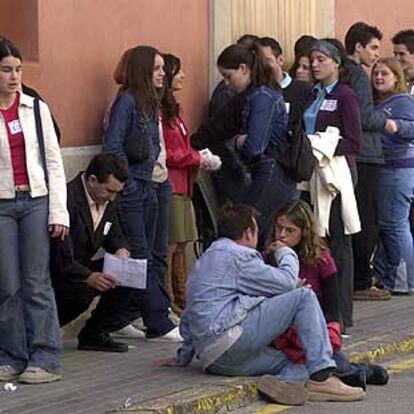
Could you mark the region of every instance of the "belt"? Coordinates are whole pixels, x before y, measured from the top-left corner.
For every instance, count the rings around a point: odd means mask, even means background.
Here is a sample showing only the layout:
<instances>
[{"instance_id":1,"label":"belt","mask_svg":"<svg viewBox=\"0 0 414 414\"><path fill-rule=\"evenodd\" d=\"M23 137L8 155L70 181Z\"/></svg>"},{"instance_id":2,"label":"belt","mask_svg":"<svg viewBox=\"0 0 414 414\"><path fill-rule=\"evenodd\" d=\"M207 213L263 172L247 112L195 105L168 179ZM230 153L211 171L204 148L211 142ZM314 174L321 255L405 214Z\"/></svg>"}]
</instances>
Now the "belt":
<instances>
[{"instance_id":1,"label":"belt","mask_svg":"<svg viewBox=\"0 0 414 414\"><path fill-rule=\"evenodd\" d=\"M28 184L24 184L22 185L18 185L14 187L16 193L17 192L29 192L30 190L30 186Z\"/></svg>"}]
</instances>

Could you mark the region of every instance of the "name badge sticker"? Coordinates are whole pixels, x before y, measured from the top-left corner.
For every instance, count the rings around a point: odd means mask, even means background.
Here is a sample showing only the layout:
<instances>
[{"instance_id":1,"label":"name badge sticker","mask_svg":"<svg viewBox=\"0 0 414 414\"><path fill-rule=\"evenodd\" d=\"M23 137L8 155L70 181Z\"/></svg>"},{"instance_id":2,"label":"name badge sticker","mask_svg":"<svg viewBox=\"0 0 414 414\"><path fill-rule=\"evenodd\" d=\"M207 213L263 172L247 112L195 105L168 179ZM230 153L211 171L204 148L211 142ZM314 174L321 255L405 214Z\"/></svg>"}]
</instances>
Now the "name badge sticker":
<instances>
[{"instance_id":1,"label":"name badge sticker","mask_svg":"<svg viewBox=\"0 0 414 414\"><path fill-rule=\"evenodd\" d=\"M331 100L325 99L322 104L320 109L326 111L332 112L336 110L337 108L337 100Z\"/></svg>"},{"instance_id":2,"label":"name badge sticker","mask_svg":"<svg viewBox=\"0 0 414 414\"><path fill-rule=\"evenodd\" d=\"M17 119L8 123L8 126L10 131L12 135L18 134L18 133L22 132L22 128L19 120Z\"/></svg>"},{"instance_id":3,"label":"name badge sticker","mask_svg":"<svg viewBox=\"0 0 414 414\"><path fill-rule=\"evenodd\" d=\"M111 222L106 222L104 226L103 234L104 236L108 235L109 232L111 228L112 224Z\"/></svg>"},{"instance_id":4,"label":"name badge sticker","mask_svg":"<svg viewBox=\"0 0 414 414\"><path fill-rule=\"evenodd\" d=\"M287 114L291 113L290 112L290 103L289 102L285 102L285 105Z\"/></svg>"}]
</instances>

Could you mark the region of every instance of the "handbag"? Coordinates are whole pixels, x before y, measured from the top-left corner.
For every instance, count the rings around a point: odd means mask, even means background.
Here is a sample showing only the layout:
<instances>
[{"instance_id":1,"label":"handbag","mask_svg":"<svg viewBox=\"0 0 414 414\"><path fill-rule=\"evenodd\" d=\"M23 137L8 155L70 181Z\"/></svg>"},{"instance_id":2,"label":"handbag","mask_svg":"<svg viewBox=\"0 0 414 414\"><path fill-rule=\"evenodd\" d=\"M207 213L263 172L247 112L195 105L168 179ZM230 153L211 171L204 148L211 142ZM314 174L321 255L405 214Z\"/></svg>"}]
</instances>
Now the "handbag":
<instances>
[{"instance_id":1,"label":"handbag","mask_svg":"<svg viewBox=\"0 0 414 414\"><path fill-rule=\"evenodd\" d=\"M313 154L311 143L302 127L301 122L296 122L288 133L286 142L277 147L273 147L269 152L269 155L276 159L276 160L287 172L291 178L297 182L305 181L309 181L316 165L316 159Z\"/></svg>"},{"instance_id":2,"label":"handbag","mask_svg":"<svg viewBox=\"0 0 414 414\"><path fill-rule=\"evenodd\" d=\"M144 161L149 158L150 148L150 144L148 136L143 134L136 133L132 133L127 136L124 142L124 148L127 158L130 163L139 163Z\"/></svg>"}]
</instances>

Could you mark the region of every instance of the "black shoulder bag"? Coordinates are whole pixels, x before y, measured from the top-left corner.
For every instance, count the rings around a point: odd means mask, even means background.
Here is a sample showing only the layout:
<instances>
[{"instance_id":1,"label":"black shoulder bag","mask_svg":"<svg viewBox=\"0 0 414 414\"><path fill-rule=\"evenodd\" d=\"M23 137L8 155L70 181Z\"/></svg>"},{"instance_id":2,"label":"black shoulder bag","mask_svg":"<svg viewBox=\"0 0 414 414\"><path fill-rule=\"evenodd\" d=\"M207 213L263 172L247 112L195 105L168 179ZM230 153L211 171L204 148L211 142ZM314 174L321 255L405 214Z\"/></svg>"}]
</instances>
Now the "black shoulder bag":
<instances>
[{"instance_id":1,"label":"black shoulder bag","mask_svg":"<svg viewBox=\"0 0 414 414\"><path fill-rule=\"evenodd\" d=\"M35 98L34 101L34 113L36 129L37 138L43 167L44 171L46 185L49 186L49 181L47 165L46 160L46 156L43 131L41 116L40 113L40 108L39 99Z\"/></svg>"}]
</instances>

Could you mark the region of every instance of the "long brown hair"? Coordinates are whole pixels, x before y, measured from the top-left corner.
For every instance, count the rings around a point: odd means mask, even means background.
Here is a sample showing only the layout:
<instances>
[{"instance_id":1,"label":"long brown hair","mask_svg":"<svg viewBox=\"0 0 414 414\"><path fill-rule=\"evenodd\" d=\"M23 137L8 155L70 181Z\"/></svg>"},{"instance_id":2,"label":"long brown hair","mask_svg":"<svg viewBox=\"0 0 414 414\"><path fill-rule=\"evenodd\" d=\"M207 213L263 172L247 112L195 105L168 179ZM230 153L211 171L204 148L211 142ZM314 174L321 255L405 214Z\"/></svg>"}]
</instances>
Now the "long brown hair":
<instances>
[{"instance_id":1,"label":"long brown hair","mask_svg":"<svg viewBox=\"0 0 414 414\"><path fill-rule=\"evenodd\" d=\"M165 72L166 76L165 77L165 91L163 95L162 101L162 105L163 115L168 125L171 126L172 120L179 115L180 107L174 95L172 88L172 83L175 76L180 72L181 66L181 62L179 58L171 54L164 54Z\"/></svg>"},{"instance_id":2,"label":"long brown hair","mask_svg":"<svg viewBox=\"0 0 414 414\"><path fill-rule=\"evenodd\" d=\"M125 85L125 89L129 91L134 97L137 105L142 112L146 115L156 117L159 111L162 92L162 90L158 90L154 85L153 80L154 64L156 55L162 56L158 50L150 46L138 46L130 50L127 61L127 65Z\"/></svg>"},{"instance_id":3,"label":"long brown hair","mask_svg":"<svg viewBox=\"0 0 414 414\"><path fill-rule=\"evenodd\" d=\"M234 44L229 46L222 51L218 57L217 62L217 66L226 69L239 69L241 64L245 64L251 71L251 82L253 86L260 86L264 85L278 89L281 89L278 83L273 70L267 63L262 52L260 47L256 42L250 45L240 44Z\"/></svg>"},{"instance_id":4,"label":"long brown hair","mask_svg":"<svg viewBox=\"0 0 414 414\"><path fill-rule=\"evenodd\" d=\"M401 65L397 59L393 57L389 57L385 58L381 58L373 65L372 69L372 73L378 65L382 64L388 67L392 72L396 78L396 84L393 90L390 95L395 94L401 93L405 93L406 91L405 78L403 69ZM385 98L379 95L378 91L373 87L372 87L373 91L373 96L375 103L380 101ZM371 82L372 86L373 86L373 76Z\"/></svg>"},{"instance_id":5,"label":"long brown hair","mask_svg":"<svg viewBox=\"0 0 414 414\"><path fill-rule=\"evenodd\" d=\"M284 205L274 216L270 243L275 242L275 236L278 217L286 216L293 224L301 229L302 233L301 239L298 245L294 248L298 255L300 261L310 265L315 266L323 260L321 255L322 251L327 250L327 246L319 235L315 232L315 217L309 205L305 202L301 200L295 200Z\"/></svg>"}]
</instances>

